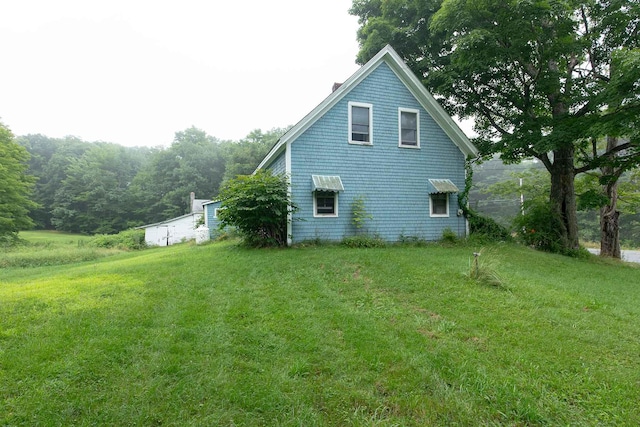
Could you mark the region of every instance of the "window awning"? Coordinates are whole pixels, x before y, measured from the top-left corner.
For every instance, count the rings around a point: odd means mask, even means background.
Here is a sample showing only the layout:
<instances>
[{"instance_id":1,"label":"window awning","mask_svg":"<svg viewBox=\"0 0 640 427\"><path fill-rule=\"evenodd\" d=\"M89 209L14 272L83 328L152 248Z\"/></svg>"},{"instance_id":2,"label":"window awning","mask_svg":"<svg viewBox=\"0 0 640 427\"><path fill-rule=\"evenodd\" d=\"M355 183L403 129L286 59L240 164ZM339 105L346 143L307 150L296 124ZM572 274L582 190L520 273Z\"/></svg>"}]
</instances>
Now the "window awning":
<instances>
[{"instance_id":1,"label":"window awning","mask_svg":"<svg viewBox=\"0 0 640 427\"><path fill-rule=\"evenodd\" d=\"M344 189L340 176L330 176L312 175L312 191L328 191L335 192L344 191Z\"/></svg>"},{"instance_id":2,"label":"window awning","mask_svg":"<svg viewBox=\"0 0 640 427\"><path fill-rule=\"evenodd\" d=\"M430 194L437 193L455 193L460 192L458 188L451 180L447 179L428 179L431 185Z\"/></svg>"}]
</instances>

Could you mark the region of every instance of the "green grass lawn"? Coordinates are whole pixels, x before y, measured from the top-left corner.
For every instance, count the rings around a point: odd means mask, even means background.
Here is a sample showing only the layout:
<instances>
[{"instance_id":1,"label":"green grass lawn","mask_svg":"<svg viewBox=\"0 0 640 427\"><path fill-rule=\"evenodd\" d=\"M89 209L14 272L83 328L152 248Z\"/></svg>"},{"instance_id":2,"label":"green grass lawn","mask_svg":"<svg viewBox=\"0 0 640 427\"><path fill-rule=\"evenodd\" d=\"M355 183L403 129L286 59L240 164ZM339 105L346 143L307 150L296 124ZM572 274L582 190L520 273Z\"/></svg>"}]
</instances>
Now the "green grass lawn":
<instances>
[{"instance_id":1,"label":"green grass lawn","mask_svg":"<svg viewBox=\"0 0 640 427\"><path fill-rule=\"evenodd\" d=\"M113 249L107 249L87 246L92 237L55 231L25 231L20 233L21 243L15 246L0 247L0 268L15 267L34 267L46 265L54 265L67 264L93 260L112 255L120 251Z\"/></svg>"},{"instance_id":2,"label":"green grass lawn","mask_svg":"<svg viewBox=\"0 0 640 427\"><path fill-rule=\"evenodd\" d=\"M196 246L187 244L115 255L83 263L29 268L15 267L0 269L0 425L212 425L343 426L506 425L640 425L640 267L597 259L574 259L541 253L520 246L498 245L482 249L481 263L489 263L501 279L498 285L479 283L467 277L473 252L482 248L467 246L396 247L361 249L325 246L278 250L247 250L230 242Z\"/></svg>"}]
</instances>

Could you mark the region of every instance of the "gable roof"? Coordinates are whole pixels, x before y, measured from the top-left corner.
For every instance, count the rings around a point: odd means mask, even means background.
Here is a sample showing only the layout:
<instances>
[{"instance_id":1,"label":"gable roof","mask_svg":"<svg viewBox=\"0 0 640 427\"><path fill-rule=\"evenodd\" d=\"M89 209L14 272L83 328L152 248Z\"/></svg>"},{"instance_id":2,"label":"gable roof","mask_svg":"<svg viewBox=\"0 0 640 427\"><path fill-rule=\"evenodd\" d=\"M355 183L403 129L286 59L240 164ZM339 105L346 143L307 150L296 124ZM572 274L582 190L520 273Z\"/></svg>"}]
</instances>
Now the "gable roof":
<instances>
[{"instance_id":1,"label":"gable roof","mask_svg":"<svg viewBox=\"0 0 640 427\"><path fill-rule=\"evenodd\" d=\"M258 170L266 166L282 152L288 143L294 140L299 136L335 105L382 63L386 63L416 99L465 156L478 154L476 147L472 144L460 128L427 90L390 45L386 45L385 47L326 98L300 121L282 136L256 168Z\"/></svg>"},{"instance_id":2,"label":"gable roof","mask_svg":"<svg viewBox=\"0 0 640 427\"><path fill-rule=\"evenodd\" d=\"M174 222L189 217L202 216L203 214L202 212L198 213L192 212L194 213L190 213L186 214L173 218L162 221L156 223L139 226L135 227L135 229L143 229L160 226Z\"/></svg>"}]
</instances>

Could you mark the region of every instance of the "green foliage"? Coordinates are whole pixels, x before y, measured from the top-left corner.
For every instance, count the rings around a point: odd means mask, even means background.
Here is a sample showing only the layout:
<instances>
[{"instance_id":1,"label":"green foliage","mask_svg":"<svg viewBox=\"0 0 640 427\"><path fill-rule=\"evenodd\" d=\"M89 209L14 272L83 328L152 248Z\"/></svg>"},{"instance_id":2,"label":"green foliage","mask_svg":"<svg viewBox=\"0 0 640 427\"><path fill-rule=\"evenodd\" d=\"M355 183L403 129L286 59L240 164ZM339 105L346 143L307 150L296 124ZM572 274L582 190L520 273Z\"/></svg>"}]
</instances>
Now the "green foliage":
<instances>
[{"instance_id":1,"label":"green foliage","mask_svg":"<svg viewBox=\"0 0 640 427\"><path fill-rule=\"evenodd\" d=\"M598 209L603 206L605 206L609 203L609 199L602 193L601 189L595 189L591 188L581 193L578 197L578 210L593 210Z\"/></svg>"},{"instance_id":2,"label":"green foliage","mask_svg":"<svg viewBox=\"0 0 640 427\"><path fill-rule=\"evenodd\" d=\"M533 202L525 204L525 211L524 215L517 216L514 220L514 224L520 241L527 245L543 251L558 253L566 253L563 247L560 243L562 237L560 230L562 224L560 219L552 209L548 203L540 203Z\"/></svg>"},{"instance_id":3,"label":"green foliage","mask_svg":"<svg viewBox=\"0 0 640 427\"><path fill-rule=\"evenodd\" d=\"M451 228L447 227L442 232L442 234L440 240L441 243L452 244L456 244L459 240L458 236Z\"/></svg>"},{"instance_id":4,"label":"green foliage","mask_svg":"<svg viewBox=\"0 0 640 427\"><path fill-rule=\"evenodd\" d=\"M36 207L35 203L29 200L35 179L27 174L29 154L26 149L15 142L13 134L5 125L0 122L0 244L6 245L16 241L19 231L29 229L34 225L28 214L30 209Z\"/></svg>"},{"instance_id":5,"label":"green foliage","mask_svg":"<svg viewBox=\"0 0 640 427\"><path fill-rule=\"evenodd\" d=\"M218 212L218 217L220 221L220 229L227 227L235 227L242 235L245 242L250 246L258 247L269 246L285 246L287 242L287 226L290 215L298 208L292 203L288 190L288 178L284 176L274 176L270 171L260 170L253 175L239 176L223 185L219 197L221 208Z\"/></svg>"},{"instance_id":6,"label":"green foliage","mask_svg":"<svg viewBox=\"0 0 640 427\"><path fill-rule=\"evenodd\" d=\"M130 215L131 207L137 205L129 190L129 186L140 167L140 159L131 155L132 151L115 144L95 143L78 158L70 159L65 171L66 175L56 193L54 200L51 222L58 230L70 232L90 234L99 233L115 233L127 228L130 224Z\"/></svg>"},{"instance_id":7,"label":"green foliage","mask_svg":"<svg viewBox=\"0 0 640 427\"><path fill-rule=\"evenodd\" d=\"M354 198L351 204L352 221L351 221L353 226L359 231L365 226L365 221L373 219L373 216L367 212L365 204L365 197L361 195Z\"/></svg>"},{"instance_id":8,"label":"green foliage","mask_svg":"<svg viewBox=\"0 0 640 427\"><path fill-rule=\"evenodd\" d=\"M286 131L286 129L278 128L274 128L264 133L259 129L252 130L244 139L237 142L229 143L225 145L225 170L222 183L241 175L248 175L254 172L260 162L266 155L271 148Z\"/></svg>"},{"instance_id":9,"label":"green foliage","mask_svg":"<svg viewBox=\"0 0 640 427\"><path fill-rule=\"evenodd\" d=\"M240 142L221 141L196 128L192 127L176 133L173 142L169 148L123 147L102 142L86 142L74 137L52 138L41 135L20 136L16 141L31 154L28 173L37 178L32 199L40 205L30 207L30 214L38 228L53 229L87 233L113 233L138 225L152 223L189 213L189 193L194 192L198 198L214 198L224 177L238 173L251 173L268 150L285 130L277 128L267 132L255 130Z\"/></svg>"},{"instance_id":10,"label":"green foliage","mask_svg":"<svg viewBox=\"0 0 640 427\"><path fill-rule=\"evenodd\" d=\"M147 248L145 240L145 231L141 229L129 229L116 234L108 235L104 234L95 236L87 243L91 246L102 248L113 248L127 250L138 250Z\"/></svg>"},{"instance_id":11,"label":"green foliage","mask_svg":"<svg viewBox=\"0 0 640 427\"><path fill-rule=\"evenodd\" d=\"M470 234L475 237L483 239L487 241L499 242L504 241L511 241L512 239L510 231L505 227L498 223L490 217L483 216L474 212L468 217L469 222Z\"/></svg>"},{"instance_id":12,"label":"green foliage","mask_svg":"<svg viewBox=\"0 0 640 427\"><path fill-rule=\"evenodd\" d=\"M361 234L353 236L347 236L341 241L341 245L346 247L353 248L381 248L387 246L386 242L378 236L374 236L365 234Z\"/></svg>"},{"instance_id":13,"label":"green foliage","mask_svg":"<svg viewBox=\"0 0 640 427\"><path fill-rule=\"evenodd\" d=\"M131 190L135 199L142 223L152 223L190 213L190 193L194 192L197 198L213 198L217 192L225 170L225 149L223 143L199 129L193 127L177 132L170 147L154 151L148 162L133 179Z\"/></svg>"},{"instance_id":14,"label":"green foliage","mask_svg":"<svg viewBox=\"0 0 640 427\"><path fill-rule=\"evenodd\" d=\"M93 144L71 136L61 139L51 138L38 134L18 137L17 141L30 152L29 168L28 172L37 178L32 199L40 206L31 209L30 216L34 219L37 228L50 229L54 228L52 221L55 199L61 188L68 173L67 171L71 163L81 158L85 152L92 148Z\"/></svg>"}]
</instances>

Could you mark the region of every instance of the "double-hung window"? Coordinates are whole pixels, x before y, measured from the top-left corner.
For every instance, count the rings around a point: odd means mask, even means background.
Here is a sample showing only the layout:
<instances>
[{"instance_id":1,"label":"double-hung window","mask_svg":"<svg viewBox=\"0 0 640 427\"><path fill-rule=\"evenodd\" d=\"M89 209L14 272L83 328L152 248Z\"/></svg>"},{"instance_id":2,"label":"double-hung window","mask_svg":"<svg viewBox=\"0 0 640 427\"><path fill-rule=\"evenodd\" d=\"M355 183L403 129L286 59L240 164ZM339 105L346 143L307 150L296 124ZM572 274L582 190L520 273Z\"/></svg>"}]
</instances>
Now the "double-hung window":
<instances>
[{"instance_id":1,"label":"double-hung window","mask_svg":"<svg viewBox=\"0 0 640 427\"><path fill-rule=\"evenodd\" d=\"M370 104L355 102L349 102L348 107L349 143L356 144L370 145L373 143L372 120L373 115L372 110L372 105Z\"/></svg>"},{"instance_id":2,"label":"double-hung window","mask_svg":"<svg viewBox=\"0 0 640 427\"><path fill-rule=\"evenodd\" d=\"M403 108L399 108L398 113L399 135L399 147L420 148L419 127L419 110Z\"/></svg>"}]
</instances>

